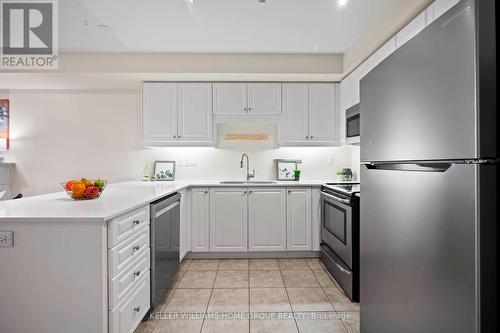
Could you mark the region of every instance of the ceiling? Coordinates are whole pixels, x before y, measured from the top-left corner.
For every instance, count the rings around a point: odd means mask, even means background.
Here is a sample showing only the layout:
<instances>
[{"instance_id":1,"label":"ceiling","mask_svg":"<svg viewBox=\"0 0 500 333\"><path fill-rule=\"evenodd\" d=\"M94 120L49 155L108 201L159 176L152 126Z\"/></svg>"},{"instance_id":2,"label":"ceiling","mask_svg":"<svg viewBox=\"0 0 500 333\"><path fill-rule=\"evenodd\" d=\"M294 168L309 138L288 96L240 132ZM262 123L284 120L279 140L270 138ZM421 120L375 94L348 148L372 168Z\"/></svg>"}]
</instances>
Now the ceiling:
<instances>
[{"instance_id":1,"label":"ceiling","mask_svg":"<svg viewBox=\"0 0 500 333\"><path fill-rule=\"evenodd\" d=\"M267 0L263 4L257 0L193 0L147 0L65 0L59 2L59 49L64 52L99 52L162 53L166 52L189 53L344 53L381 14L399 0L348 0L344 6L340 6L337 0Z\"/></svg>"}]
</instances>

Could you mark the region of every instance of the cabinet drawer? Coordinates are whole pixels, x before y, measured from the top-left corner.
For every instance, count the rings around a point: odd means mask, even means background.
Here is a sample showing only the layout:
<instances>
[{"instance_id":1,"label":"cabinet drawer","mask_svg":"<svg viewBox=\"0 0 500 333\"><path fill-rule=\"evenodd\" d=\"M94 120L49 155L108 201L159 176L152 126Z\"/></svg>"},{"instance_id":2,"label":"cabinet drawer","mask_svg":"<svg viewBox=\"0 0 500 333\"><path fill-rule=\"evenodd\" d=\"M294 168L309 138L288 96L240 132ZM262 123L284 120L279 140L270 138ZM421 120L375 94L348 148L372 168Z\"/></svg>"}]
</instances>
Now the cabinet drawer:
<instances>
[{"instance_id":1,"label":"cabinet drawer","mask_svg":"<svg viewBox=\"0 0 500 333\"><path fill-rule=\"evenodd\" d=\"M148 250L140 256L132 265L119 274L109 282L109 308L112 309L116 307L129 293L136 286L143 276L149 272L150 268L150 250Z\"/></svg>"},{"instance_id":2,"label":"cabinet drawer","mask_svg":"<svg viewBox=\"0 0 500 333\"><path fill-rule=\"evenodd\" d=\"M137 286L127 299L115 309L109 312L109 333L133 333L149 309L150 305L150 273L148 272L140 281Z\"/></svg>"},{"instance_id":3,"label":"cabinet drawer","mask_svg":"<svg viewBox=\"0 0 500 333\"><path fill-rule=\"evenodd\" d=\"M109 276L112 280L116 276L144 253L149 250L150 238L150 230L148 226L137 233L117 246L109 250L108 249L109 271Z\"/></svg>"},{"instance_id":4,"label":"cabinet drawer","mask_svg":"<svg viewBox=\"0 0 500 333\"><path fill-rule=\"evenodd\" d=\"M121 216L111 220L109 223L108 236L108 247L111 248L117 245L122 241L126 239L144 227L149 224L149 205L138 209Z\"/></svg>"}]
</instances>

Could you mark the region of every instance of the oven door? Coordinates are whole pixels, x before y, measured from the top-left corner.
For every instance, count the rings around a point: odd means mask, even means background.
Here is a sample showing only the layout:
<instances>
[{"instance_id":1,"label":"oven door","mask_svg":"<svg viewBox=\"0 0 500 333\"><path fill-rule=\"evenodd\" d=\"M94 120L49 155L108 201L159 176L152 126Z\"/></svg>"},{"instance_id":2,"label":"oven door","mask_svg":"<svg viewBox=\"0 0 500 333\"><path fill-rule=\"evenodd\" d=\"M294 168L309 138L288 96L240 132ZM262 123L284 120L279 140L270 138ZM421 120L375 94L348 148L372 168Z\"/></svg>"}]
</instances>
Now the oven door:
<instances>
[{"instance_id":1,"label":"oven door","mask_svg":"<svg viewBox=\"0 0 500 333\"><path fill-rule=\"evenodd\" d=\"M339 197L329 193L321 192L322 202L321 212L322 228L321 233L322 241L332 249L335 253L348 267L352 269L352 208L349 204L351 200Z\"/></svg>"}]
</instances>

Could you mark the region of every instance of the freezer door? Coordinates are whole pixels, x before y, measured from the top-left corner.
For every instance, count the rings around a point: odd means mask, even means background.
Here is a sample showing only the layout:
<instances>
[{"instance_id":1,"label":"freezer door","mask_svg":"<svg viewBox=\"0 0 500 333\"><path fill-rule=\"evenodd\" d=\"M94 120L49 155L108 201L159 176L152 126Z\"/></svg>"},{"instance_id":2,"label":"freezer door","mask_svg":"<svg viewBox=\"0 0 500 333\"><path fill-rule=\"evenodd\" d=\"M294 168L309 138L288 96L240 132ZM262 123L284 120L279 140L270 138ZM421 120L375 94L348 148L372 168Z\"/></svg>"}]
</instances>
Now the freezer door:
<instances>
[{"instance_id":1,"label":"freezer door","mask_svg":"<svg viewBox=\"0 0 500 333\"><path fill-rule=\"evenodd\" d=\"M431 160L476 158L476 97L474 5L473 1L463 1L456 6L387 58L361 80L361 161Z\"/></svg>"},{"instance_id":2,"label":"freezer door","mask_svg":"<svg viewBox=\"0 0 500 333\"><path fill-rule=\"evenodd\" d=\"M367 169L364 165L361 171L362 184L360 233L361 245L360 289L361 333L412 333L433 332L476 333L476 231L476 187L477 165L453 164L447 169L437 168L426 171L408 171Z\"/></svg>"}]
</instances>

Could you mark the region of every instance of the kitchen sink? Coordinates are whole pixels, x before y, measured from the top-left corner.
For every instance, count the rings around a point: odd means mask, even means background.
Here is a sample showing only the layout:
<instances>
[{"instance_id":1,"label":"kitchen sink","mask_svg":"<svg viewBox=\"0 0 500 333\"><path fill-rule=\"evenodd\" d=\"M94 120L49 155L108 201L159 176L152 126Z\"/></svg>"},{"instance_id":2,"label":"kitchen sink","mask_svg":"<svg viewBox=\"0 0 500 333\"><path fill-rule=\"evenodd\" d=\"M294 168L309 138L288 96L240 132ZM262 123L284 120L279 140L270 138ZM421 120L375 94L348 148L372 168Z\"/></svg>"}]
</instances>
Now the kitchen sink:
<instances>
[{"instance_id":1,"label":"kitchen sink","mask_svg":"<svg viewBox=\"0 0 500 333\"><path fill-rule=\"evenodd\" d=\"M257 184L255 185L262 184L272 184L276 183L275 181L267 180L268 181L265 180L261 181L221 181L220 184L224 184L243 185L248 185Z\"/></svg>"}]
</instances>

